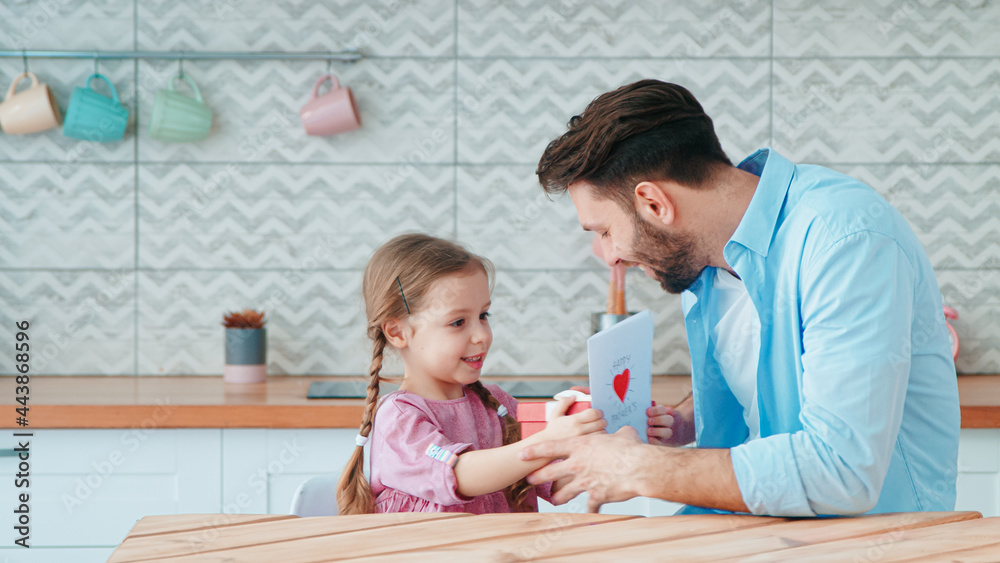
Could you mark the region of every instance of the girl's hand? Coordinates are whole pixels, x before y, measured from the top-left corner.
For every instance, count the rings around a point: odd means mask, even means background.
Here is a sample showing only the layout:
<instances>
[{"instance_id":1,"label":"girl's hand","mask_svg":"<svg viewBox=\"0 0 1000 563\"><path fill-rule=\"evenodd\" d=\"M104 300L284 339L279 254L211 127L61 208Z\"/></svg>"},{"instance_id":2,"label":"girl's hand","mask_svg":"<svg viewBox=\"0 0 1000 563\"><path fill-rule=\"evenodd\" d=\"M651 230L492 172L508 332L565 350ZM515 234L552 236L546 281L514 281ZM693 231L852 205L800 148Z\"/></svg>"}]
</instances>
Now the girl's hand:
<instances>
[{"instance_id":1,"label":"girl's hand","mask_svg":"<svg viewBox=\"0 0 1000 563\"><path fill-rule=\"evenodd\" d=\"M648 442L655 445L674 446L682 446L695 441L695 427L693 417L693 405L690 394L679 404L673 407L663 406L653 406L647 410L648 424L647 430ZM590 388L586 386L573 386L570 390L576 390L586 394L590 394Z\"/></svg>"},{"instance_id":2,"label":"girl's hand","mask_svg":"<svg viewBox=\"0 0 1000 563\"><path fill-rule=\"evenodd\" d=\"M551 419L547 423L546 428L537 434L537 441L565 439L597 432L603 432L607 425L602 412L592 408L573 415L565 414L574 401L571 397L559 399L559 403L554 408Z\"/></svg>"},{"instance_id":3,"label":"girl's hand","mask_svg":"<svg viewBox=\"0 0 1000 563\"><path fill-rule=\"evenodd\" d=\"M669 446L681 446L694 441L694 422L688 420L681 411L672 407L659 405L651 407L647 410L648 422L647 434L649 444Z\"/></svg>"}]
</instances>

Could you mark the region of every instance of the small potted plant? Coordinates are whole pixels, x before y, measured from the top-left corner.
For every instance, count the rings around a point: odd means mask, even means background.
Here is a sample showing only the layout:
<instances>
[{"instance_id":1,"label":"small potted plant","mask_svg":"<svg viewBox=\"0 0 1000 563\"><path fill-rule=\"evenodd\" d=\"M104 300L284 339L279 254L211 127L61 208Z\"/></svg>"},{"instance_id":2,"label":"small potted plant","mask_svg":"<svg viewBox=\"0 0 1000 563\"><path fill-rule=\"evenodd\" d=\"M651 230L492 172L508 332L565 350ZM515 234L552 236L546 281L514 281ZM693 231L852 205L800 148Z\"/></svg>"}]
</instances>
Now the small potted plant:
<instances>
[{"instance_id":1,"label":"small potted plant","mask_svg":"<svg viewBox=\"0 0 1000 563\"><path fill-rule=\"evenodd\" d=\"M242 312L233 312L225 314L222 324L225 328L225 350L224 383L263 383L266 379L266 334L264 312L245 308Z\"/></svg>"}]
</instances>

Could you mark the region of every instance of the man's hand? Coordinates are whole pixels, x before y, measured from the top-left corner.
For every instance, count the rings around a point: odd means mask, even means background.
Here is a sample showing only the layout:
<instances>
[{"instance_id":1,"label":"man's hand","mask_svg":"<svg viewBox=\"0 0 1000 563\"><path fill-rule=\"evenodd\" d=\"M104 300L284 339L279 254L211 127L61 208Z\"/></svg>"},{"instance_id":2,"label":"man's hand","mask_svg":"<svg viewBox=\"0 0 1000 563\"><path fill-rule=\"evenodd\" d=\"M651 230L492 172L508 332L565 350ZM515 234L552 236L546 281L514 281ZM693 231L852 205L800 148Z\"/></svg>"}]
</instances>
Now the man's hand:
<instances>
[{"instance_id":1,"label":"man's hand","mask_svg":"<svg viewBox=\"0 0 1000 563\"><path fill-rule=\"evenodd\" d=\"M537 484L552 481L560 481L561 487L552 495L552 502L557 505L564 504L585 491L589 493L588 512L596 513L602 504L627 500L641 494L633 473L641 467L640 457L645 446L639 439L634 429L626 426L614 434L591 434L560 441L545 441L525 447L520 453L520 457L524 462L542 458L556 458L564 461L547 465L528 476L529 482Z\"/></svg>"}]
</instances>

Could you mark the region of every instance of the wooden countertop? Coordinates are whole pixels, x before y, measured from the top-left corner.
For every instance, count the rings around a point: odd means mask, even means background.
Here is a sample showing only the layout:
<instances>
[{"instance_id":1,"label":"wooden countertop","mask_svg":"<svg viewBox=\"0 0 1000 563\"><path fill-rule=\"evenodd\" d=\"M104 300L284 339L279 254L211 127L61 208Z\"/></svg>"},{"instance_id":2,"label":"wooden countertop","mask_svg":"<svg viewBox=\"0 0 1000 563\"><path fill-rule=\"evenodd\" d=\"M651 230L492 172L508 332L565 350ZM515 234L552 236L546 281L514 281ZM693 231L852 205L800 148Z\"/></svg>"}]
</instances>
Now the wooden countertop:
<instances>
[{"instance_id":1,"label":"wooden countertop","mask_svg":"<svg viewBox=\"0 0 1000 563\"><path fill-rule=\"evenodd\" d=\"M170 376L111 377L105 376L31 376L27 429L47 428L355 428L360 421L363 405L362 399L306 399L310 382L345 379L338 377L273 376L265 384L225 384L220 377L192 376L182 377ZM964 375L958 377L963 428L1000 428L1000 375ZM675 404L691 391L689 376L656 376L653 385L653 399L661 404ZM15 377L0 377L0 403L5 409L0 417L0 428L16 428ZM483 377L486 382L513 378ZM567 376L539 378L566 380Z\"/></svg>"}]
</instances>

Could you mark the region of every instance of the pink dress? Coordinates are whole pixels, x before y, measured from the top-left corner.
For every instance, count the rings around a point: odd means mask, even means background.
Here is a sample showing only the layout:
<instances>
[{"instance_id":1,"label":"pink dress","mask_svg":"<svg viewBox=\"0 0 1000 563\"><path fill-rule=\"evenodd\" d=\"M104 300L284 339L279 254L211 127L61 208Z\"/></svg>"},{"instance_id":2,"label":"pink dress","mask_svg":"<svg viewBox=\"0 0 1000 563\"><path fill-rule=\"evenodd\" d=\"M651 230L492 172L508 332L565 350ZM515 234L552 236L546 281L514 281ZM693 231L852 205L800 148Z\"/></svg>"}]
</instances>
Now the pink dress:
<instances>
[{"instance_id":1,"label":"pink dress","mask_svg":"<svg viewBox=\"0 0 1000 563\"><path fill-rule=\"evenodd\" d=\"M404 391L396 391L383 397L378 408L371 434L371 487L377 512L464 512L476 514L512 512L502 490L468 499L457 492L457 483L453 468L457 455L467 450L495 448L502 445L502 421L496 412L484 405L476 395L466 387L464 397L452 400L432 400ZM494 385L486 385L490 392L512 413L517 413L517 401ZM531 488L528 497L528 504L537 512L537 494L550 499L551 483Z\"/></svg>"}]
</instances>

